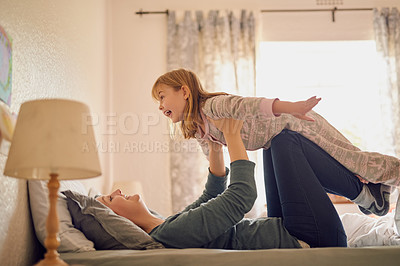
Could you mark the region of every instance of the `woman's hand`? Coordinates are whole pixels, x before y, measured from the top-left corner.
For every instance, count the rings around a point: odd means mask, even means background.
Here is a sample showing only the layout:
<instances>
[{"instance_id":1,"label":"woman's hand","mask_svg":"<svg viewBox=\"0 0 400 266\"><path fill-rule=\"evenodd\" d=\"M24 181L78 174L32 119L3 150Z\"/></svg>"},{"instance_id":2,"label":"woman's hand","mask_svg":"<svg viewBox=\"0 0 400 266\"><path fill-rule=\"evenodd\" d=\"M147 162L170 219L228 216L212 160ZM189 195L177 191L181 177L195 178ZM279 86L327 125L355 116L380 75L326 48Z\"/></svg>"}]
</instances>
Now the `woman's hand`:
<instances>
[{"instance_id":1,"label":"woman's hand","mask_svg":"<svg viewBox=\"0 0 400 266\"><path fill-rule=\"evenodd\" d=\"M222 145L216 142L215 142L208 140L208 144L209 150L214 152L218 152L222 151Z\"/></svg>"},{"instance_id":2,"label":"woman's hand","mask_svg":"<svg viewBox=\"0 0 400 266\"><path fill-rule=\"evenodd\" d=\"M248 160L248 156L241 137L240 132L243 125L243 121L239 120L224 118L226 119L221 119L217 120L209 119L219 130L223 132L225 140L226 140L231 161L232 162L239 160Z\"/></svg>"},{"instance_id":3,"label":"woman's hand","mask_svg":"<svg viewBox=\"0 0 400 266\"><path fill-rule=\"evenodd\" d=\"M312 97L304 101L291 102L276 100L273 105L273 111L275 115L279 115L283 113L287 113L292 115L296 117L297 118L308 121L314 121L314 119L306 115L309 111L310 111L318 104L321 99L322 98L318 98L315 96Z\"/></svg>"},{"instance_id":4,"label":"woman's hand","mask_svg":"<svg viewBox=\"0 0 400 266\"><path fill-rule=\"evenodd\" d=\"M236 120L232 118L227 118L216 120L214 120L210 118L208 118L212 124L214 124L222 133L223 131L224 136L227 135L240 135L240 131L243 125L243 121L241 120Z\"/></svg>"}]
</instances>

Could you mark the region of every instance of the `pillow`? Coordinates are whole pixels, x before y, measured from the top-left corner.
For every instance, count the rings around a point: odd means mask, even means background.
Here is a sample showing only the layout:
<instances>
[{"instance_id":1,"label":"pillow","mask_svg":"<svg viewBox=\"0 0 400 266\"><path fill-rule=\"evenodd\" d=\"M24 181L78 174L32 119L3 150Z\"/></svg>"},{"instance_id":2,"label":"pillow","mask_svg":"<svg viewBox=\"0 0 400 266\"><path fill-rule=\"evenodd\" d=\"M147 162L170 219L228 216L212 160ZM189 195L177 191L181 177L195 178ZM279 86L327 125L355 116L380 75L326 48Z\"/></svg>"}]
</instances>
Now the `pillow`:
<instances>
[{"instance_id":1,"label":"pillow","mask_svg":"<svg viewBox=\"0 0 400 266\"><path fill-rule=\"evenodd\" d=\"M72 217L72 221L75 227L76 228L83 232L86 237L93 242L96 250L106 250L123 249L127 249L127 247L118 242L113 236L105 232L101 224L97 222L93 216L85 214L82 214L80 205L76 202L68 197L67 198L67 205ZM70 191L64 191L67 195Z\"/></svg>"},{"instance_id":2,"label":"pillow","mask_svg":"<svg viewBox=\"0 0 400 266\"><path fill-rule=\"evenodd\" d=\"M395 212L394 216L395 224L397 230L397 234L400 235L400 189L398 188L397 187L398 196L396 204Z\"/></svg>"},{"instance_id":3,"label":"pillow","mask_svg":"<svg viewBox=\"0 0 400 266\"><path fill-rule=\"evenodd\" d=\"M67 198L68 204L67 204L75 225L78 228L84 233L87 238L94 242L96 249L148 249L163 248L163 245L155 240L139 227L129 220L116 214L109 208L92 197L88 197L88 196L70 190L62 192Z\"/></svg>"},{"instance_id":4,"label":"pillow","mask_svg":"<svg viewBox=\"0 0 400 266\"><path fill-rule=\"evenodd\" d=\"M95 250L93 242L88 240L83 233L74 227L72 221L70 213L68 210L66 197L60 193L63 190L70 190L77 191L83 194L87 193L85 188L80 181L60 181L59 195L57 203L57 211L59 219L59 232L60 244L58 248L58 252L82 252ZM43 246L47 235L46 224L49 209L48 194L47 181L33 180L28 181L29 198L32 217L37 238Z\"/></svg>"}]
</instances>

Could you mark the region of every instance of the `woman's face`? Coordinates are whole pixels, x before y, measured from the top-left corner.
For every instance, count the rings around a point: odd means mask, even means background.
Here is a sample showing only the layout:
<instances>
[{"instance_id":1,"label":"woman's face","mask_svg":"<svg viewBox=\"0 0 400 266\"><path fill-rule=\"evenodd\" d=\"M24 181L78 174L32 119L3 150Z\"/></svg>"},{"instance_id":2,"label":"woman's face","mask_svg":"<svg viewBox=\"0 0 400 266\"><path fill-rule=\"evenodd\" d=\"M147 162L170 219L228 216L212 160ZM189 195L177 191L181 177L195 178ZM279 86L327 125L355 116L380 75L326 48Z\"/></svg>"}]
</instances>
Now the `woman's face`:
<instances>
[{"instance_id":1,"label":"woman's face","mask_svg":"<svg viewBox=\"0 0 400 266\"><path fill-rule=\"evenodd\" d=\"M163 114L171 119L173 123L175 123L183 120L184 116L184 112L187 102L187 93L183 85L178 91L171 87L164 84L157 85L159 104L159 110L163 112Z\"/></svg>"},{"instance_id":2,"label":"woman's face","mask_svg":"<svg viewBox=\"0 0 400 266\"><path fill-rule=\"evenodd\" d=\"M149 212L144 202L141 198L140 195L136 194L131 196L124 195L120 189L118 189L108 195L105 195L97 198L97 200L105 205L111 209L117 214L131 220L139 217L145 212Z\"/></svg>"}]
</instances>

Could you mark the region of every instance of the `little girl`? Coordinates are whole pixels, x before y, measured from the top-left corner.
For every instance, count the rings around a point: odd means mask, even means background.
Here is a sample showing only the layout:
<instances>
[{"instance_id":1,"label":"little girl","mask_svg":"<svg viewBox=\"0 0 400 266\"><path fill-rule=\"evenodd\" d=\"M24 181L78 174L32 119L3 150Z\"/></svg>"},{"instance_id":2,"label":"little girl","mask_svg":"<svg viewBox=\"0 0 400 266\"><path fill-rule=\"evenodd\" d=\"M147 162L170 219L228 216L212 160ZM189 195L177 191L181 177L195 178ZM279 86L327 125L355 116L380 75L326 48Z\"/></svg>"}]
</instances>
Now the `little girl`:
<instances>
[{"instance_id":1,"label":"little girl","mask_svg":"<svg viewBox=\"0 0 400 266\"><path fill-rule=\"evenodd\" d=\"M215 121L224 118L231 118L244 121L241 131L241 136L247 150L268 149L273 138L285 129L299 133L316 144L357 177L361 179L365 184L361 193L354 202L358 204L363 212L367 214L372 213L379 215L385 215L389 208L389 202L390 186L398 186L400 182L400 160L394 157L373 152L365 152L356 147L320 115L311 110L320 100L315 97L299 102L285 102L278 99L269 99L258 97L242 97L219 92L215 93L210 93L204 90L198 78L193 72L183 69L178 69L164 74L157 79L152 89L152 95L160 104L159 109L175 123L180 122L183 135L186 139L196 138L199 142L205 155L209 154L207 140L226 145L223 134L217 127ZM387 184L375 185L367 182Z\"/></svg>"}]
</instances>

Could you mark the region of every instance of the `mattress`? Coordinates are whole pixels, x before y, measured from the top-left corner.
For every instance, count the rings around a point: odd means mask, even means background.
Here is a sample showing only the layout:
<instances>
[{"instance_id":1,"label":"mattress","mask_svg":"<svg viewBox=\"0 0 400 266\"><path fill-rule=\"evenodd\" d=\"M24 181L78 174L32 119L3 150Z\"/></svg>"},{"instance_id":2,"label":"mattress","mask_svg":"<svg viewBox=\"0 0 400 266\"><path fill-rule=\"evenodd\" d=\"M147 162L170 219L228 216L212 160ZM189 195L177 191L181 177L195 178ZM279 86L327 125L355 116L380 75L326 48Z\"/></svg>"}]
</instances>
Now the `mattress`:
<instances>
[{"instance_id":1,"label":"mattress","mask_svg":"<svg viewBox=\"0 0 400 266\"><path fill-rule=\"evenodd\" d=\"M137 250L114 250L92 251L81 253L62 253L60 257L70 264L97 265L117 265L121 266L126 265L205 265L209 266L220 265L266 265L270 266L277 265L316 265L320 266L327 265L346 266L365 265L380 265L385 266L400 265L400 247L392 247L339 248L288 249L250 250L245 251L210 249L168 249L146 250L141 251Z\"/></svg>"}]
</instances>

